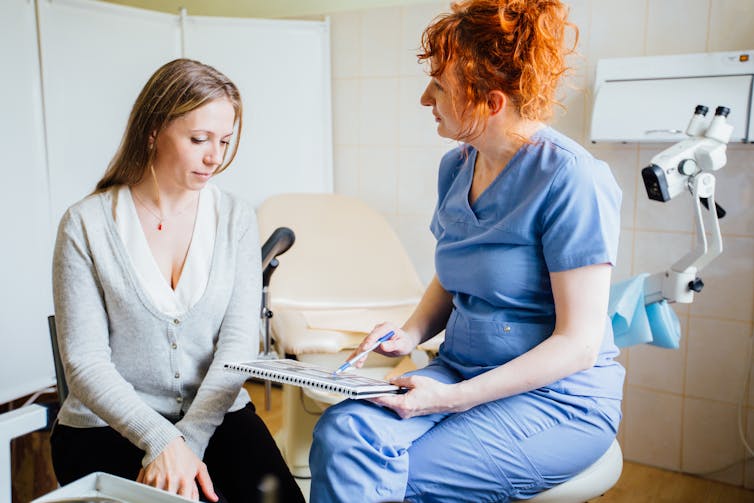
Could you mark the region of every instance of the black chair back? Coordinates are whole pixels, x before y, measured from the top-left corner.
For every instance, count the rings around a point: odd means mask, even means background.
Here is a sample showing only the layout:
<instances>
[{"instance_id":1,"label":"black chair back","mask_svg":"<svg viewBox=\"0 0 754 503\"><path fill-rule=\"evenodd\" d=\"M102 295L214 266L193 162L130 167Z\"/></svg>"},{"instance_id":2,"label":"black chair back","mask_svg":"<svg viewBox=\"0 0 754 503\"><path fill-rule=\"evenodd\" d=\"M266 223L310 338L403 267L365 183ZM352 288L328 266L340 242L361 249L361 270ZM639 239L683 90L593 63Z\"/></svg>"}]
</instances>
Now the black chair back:
<instances>
[{"instance_id":1,"label":"black chair back","mask_svg":"<svg viewBox=\"0 0 754 503\"><path fill-rule=\"evenodd\" d=\"M68 394L68 389L59 350L55 320L55 316L51 314L48 318L48 325L54 362L56 376L58 396L61 406Z\"/></svg>"}]
</instances>

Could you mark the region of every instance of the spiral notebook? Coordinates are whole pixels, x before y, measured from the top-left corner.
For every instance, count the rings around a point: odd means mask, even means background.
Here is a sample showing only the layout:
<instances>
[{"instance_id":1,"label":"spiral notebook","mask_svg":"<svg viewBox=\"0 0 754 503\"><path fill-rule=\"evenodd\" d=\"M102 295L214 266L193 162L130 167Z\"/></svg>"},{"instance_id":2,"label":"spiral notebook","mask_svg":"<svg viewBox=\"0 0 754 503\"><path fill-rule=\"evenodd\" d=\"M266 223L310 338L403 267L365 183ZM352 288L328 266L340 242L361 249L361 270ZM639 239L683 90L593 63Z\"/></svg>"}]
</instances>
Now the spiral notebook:
<instances>
[{"instance_id":1,"label":"spiral notebook","mask_svg":"<svg viewBox=\"0 0 754 503\"><path fill-rule=\"evenodd\" d=\"M278 359L276 360L258 360L241 363L225 363L224 367L229 370L245 374L250 377L303 387L315 388L330 392L340 393L354 399L369 398L384 395L402 393L407 390L384 381L347 372L333 376L333 371L311 364L289 359Z\"/></svg>"}]
</instances>

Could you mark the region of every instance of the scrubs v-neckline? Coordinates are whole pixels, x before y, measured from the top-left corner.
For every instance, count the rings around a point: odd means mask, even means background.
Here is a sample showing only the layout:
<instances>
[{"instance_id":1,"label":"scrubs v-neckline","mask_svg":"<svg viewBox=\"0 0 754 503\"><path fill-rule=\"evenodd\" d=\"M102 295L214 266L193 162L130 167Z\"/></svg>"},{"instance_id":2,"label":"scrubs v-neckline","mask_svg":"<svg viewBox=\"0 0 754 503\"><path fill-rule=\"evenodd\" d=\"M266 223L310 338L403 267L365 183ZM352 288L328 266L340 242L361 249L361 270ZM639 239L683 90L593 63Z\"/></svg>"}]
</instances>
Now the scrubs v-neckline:
<instances>
[{"instance_id":1,"label":"scrubs v-neckline","mask_svg":"<svg viewBox=\"0 0 754 503\"><path fill-rule=\"evenodd\" d=\"M518 158L523 152L529 143L525 143L516 151L503 168L480 194L472 204L469 197L476 167L478 152L477 148L473 148L468 160L470 167L466 172L466 180L464 180L464 196L465 207L475 224L479 224L478 212L483 208L484 200L489 198L488 194L495 192L494 186L500 184L502 180L510 170L515 168L515 164ZM532 138L540 132L538 131Z\"/></svg>"}]
</instances>

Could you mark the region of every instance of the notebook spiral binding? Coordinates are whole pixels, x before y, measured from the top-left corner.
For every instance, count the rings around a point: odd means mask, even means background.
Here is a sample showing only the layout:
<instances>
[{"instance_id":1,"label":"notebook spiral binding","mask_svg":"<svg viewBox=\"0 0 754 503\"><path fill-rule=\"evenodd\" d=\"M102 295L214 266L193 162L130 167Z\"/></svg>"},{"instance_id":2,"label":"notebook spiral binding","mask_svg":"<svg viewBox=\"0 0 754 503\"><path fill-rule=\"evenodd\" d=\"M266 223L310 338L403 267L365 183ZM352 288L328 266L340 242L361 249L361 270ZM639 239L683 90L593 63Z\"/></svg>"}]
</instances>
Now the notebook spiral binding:
<instances>
[{"instance_id":1,"label":"notebook spiral binding","mask_svg":"<svg viewBox=\"0 0 754 503\"><path fill-rule=\"evenodd\" d=\"M265 370L256 369L253 376L266 380L273 380L295 385L303 385L320 389L330 392L340 393L352 397L357 397L356 393L346 387L342 387L330 384L325 384L312 379L306 379L298 377L291 377L280 373L276 373ZM237 365L231 364L226 364L225 367L229 369L243 373L246 373L246 369Z\"/></svg>"}]
</instances>

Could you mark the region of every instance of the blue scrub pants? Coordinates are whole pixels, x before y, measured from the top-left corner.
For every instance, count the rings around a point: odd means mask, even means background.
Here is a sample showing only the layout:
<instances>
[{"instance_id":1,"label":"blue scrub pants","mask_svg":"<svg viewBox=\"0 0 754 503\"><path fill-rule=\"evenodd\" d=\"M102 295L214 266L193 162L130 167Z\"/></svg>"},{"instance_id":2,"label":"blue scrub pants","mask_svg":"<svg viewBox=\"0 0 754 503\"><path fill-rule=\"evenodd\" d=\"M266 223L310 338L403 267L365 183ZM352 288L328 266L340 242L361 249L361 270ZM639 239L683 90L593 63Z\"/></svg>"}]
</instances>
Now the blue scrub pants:
<instances>
[{"instance_id":1,"label":"blue scrub pants","mask_svg":"<svg viewBox=\"0 0 754 503\"><path fill-rule=\"evenodd\" d=\"M568 395L541 389L484 404L458 414L438 414L402 419L390 410L364 401L347 400L327 409L315 427L310 459L312 477L310 502L436 502L501 502L531 498L543 490L564 482L589 466L605 453L615 437L620 418L620 400ZM414 372L447 383L457 383L462 377L443 364L440 357L424 369Z\"/></svg>"}]
</instances>

